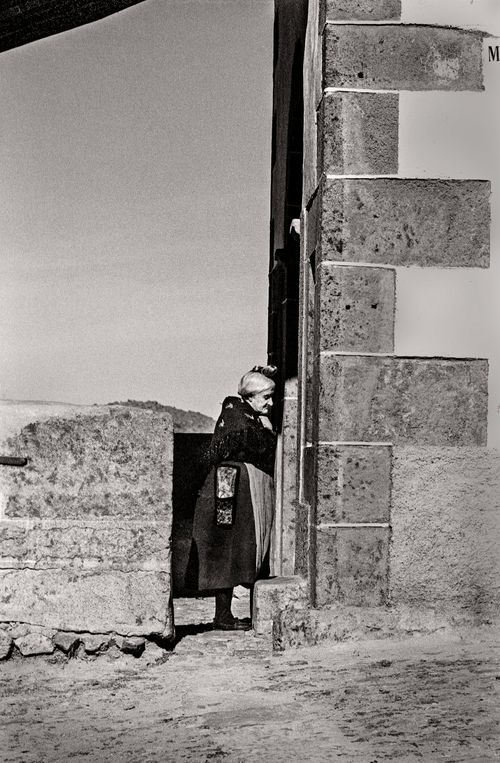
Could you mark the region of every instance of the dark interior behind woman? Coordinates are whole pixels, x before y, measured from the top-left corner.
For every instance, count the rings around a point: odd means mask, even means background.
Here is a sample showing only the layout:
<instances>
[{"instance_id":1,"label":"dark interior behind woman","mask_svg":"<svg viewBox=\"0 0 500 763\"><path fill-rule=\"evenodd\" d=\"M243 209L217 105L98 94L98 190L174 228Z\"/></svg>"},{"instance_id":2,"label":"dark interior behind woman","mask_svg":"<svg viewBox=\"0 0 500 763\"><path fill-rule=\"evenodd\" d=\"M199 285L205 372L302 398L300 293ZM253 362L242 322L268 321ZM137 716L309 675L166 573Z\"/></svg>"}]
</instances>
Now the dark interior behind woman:
<instances>
[{"instance_id":1,"label":"dark interior behind woman","mask_svg":"<svg viewBox=\"0 0 500 763\"><path fill-rule=\"evenodd\" d=\"M214 592L216 601L214 627L225 630L250 628L250 624L233 617L231 610L231 602L234 586L240 585L251 588L257 579L269 575L269 556L274 508L273 480L276 439L269 417L273 402L275 366L255 367L241 378L238 388L238 397L230 396L224 400L207 455L207 476L199 495L195 510L190 568L191 577L197 590Z\"/></svg>"}]
</instances>

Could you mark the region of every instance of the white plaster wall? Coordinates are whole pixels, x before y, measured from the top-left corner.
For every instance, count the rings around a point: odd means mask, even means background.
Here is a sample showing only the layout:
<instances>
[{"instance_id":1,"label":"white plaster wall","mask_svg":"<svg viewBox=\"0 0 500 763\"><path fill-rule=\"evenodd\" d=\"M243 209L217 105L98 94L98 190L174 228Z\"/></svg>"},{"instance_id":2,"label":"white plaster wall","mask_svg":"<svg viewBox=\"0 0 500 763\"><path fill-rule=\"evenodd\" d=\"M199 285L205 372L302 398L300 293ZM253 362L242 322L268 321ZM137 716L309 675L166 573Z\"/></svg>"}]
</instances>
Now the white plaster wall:
<instances>
[{"instance_id":1,"label":"white plaster wall","mask_svg":"<svg viewBox=\"0 0 500 763\"><path fill-rule=\"evenodd\" d=\"M489 179L492 183L491 263L490 270L397 268L396 354L429 355L488 358L490 362L488 444L500 448L500 142L498 137L500 125L500 63L488 62L488 45L500 43L499 38L484 41L484 67L485 91L481 93L403 92L400 96L400 175L408 177L444 177ZM403 0L402 21L409 23L431 23L479 28L500 36L500 4L493 0Z\"/></svg>"},{"instance_id":2,"label":"white plaster wall","mask_svg":"<svg viewBox=\"0 0 500 763\"><path fill-rule=\"evenodd\" d=\"M390 594L392 602L397 605L407 604L421 608L430 608L459 619L487 620L497 614L500 603L500 462L500 450L480 448L402 447L394 449L393 473L392 536L390 559Z\"/></svg>"}]
</instances>

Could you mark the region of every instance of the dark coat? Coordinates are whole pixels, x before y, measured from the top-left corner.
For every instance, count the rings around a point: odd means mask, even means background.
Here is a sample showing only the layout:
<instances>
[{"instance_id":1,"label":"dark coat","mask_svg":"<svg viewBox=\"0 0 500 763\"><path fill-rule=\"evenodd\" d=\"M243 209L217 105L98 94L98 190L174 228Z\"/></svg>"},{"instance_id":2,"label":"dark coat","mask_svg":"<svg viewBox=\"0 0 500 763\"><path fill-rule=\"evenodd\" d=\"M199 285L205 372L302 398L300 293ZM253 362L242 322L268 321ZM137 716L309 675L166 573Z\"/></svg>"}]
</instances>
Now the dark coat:
<instances>
[{"instance_id":1,"label":"dark coat","mask_svg":"<svg viewBox=\"0 0 500 763\"><path fill-rule=\"evenodd\" d=\"M190 586L202 591L233 587L237 585L252 586L256 578L255 560L256 550L254 518L247 470L243 462L252 464L269 475L273 476L276 439L274 432L264 427L258 415L249 404L237 397L228 397L224 401L205 460L205 469L208 473L196 504L193 528L193 540L190 564ZM234 506L233 524L225 527L215 523L215 477L216 467L221 463L233 465L240 471Z\"/></svg>"}]
</instances>

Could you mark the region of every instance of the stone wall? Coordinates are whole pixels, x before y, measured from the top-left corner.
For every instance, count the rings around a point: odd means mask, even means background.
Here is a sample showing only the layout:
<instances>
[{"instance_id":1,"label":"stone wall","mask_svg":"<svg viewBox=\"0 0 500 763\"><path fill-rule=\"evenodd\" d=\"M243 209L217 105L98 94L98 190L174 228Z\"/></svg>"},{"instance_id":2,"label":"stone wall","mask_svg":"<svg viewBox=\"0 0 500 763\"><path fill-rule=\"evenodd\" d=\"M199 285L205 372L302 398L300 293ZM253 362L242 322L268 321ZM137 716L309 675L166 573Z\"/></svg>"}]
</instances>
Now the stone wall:
<instances>
[{"instance_id":1,"label":"stone wall","mask_svg":"<svg viewBox=\"0 0 500 763\"><path fill-rule=\"evenodd\" d=\"M417 178L399 176L399 91L482 90L482 33L453 28L401 23L398 0L347 3L340 0L310 0L304 46L304 115L299 330L298 421L295 572L309 581L310 603L320 611L338 607L431 609L448 603L449 618L488 616L498 605L498 585L494 583L492 529L495 524L498 455L486 451L488 363L485 358L397 357L394 346L398 267L489 267L490 183L484 179ZM288 35L301 36L294 17L286 17L286 3L276 2ZM276 71L292 65L293 45L278 47ZM275 80L275 89L287 85L282 76ZM442 485L430 479L437 469ZM466 474L470 487L466 488L459 473ZM275 104L287 97L275 94Z\"/></svg>"},{"instance_id":2,"label":"stone wall","mask_svg":"<svg viewBox=\"0 0 500 763\"><path fill-rule=\"evenodd\" d=\"M66 634L99 634L104 643L106 633L122 644L123 637L174 636L171 603L172 423L169 415L122 407L73 406L1 402L0 455L27 458L26 466L0 465L0 526L1 544L0 567L0 626L26 654L42 645L47 652Z\"/></svg>"}]
</instances>

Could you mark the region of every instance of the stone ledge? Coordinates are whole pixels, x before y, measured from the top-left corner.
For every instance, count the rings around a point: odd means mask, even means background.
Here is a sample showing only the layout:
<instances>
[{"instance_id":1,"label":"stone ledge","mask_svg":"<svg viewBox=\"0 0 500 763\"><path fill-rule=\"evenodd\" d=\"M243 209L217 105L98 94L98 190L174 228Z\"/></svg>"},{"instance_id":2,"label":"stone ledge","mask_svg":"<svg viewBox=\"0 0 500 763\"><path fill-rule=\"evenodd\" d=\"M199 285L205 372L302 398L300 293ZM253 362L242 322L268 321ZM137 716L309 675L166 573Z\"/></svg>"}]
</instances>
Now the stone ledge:
<instances>
[{"instance_id":1,"label":"stone ledge","mask_svg":"<svg viewBox=\"0 0 500 763\"><path fill-rule=\"evenodd\" d=\"M365 89L474 91L484 89L482 70L482 42L484 34L480 32L446 27L396 24L380 25L342 25L327 23L325 27L323 45L324 86Z\"/></svg>"},{"instance_id":2,"label":"stone ledge","mask_svg":"<svg viewBox=\"0 0 500 763\"><path fill-rule=\"evenodd\" d=\"M398 639L435 633L447 634L459 638L462 633L467 633L471 628L495 632L500 625L500 618L478 618L466 612L458 614L444 608L437 609L399 606L395 607L350 607L339 604L319 609L312 609L300 612L287 611L275 621L273 629L273 650L277 651L325 642L335 643L373 639Z\"/></svg>"}]
</instances>

